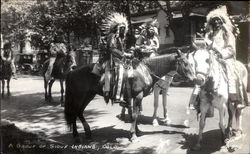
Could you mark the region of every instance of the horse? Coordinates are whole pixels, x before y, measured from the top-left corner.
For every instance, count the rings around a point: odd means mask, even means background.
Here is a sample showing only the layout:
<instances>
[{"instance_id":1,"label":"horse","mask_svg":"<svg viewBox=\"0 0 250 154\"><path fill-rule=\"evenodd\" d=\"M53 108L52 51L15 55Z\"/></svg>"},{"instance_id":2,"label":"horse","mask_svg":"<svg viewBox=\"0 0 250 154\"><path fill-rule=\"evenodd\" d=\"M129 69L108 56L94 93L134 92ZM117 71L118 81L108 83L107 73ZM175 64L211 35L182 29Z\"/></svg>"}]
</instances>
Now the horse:
<instances>
[{"instance_id":1,"label":"horse","mask_svg":"<svg viewBox=\"0 0 250 154\"><path fill-rule=\"evenodd\" d=\"M42 69L42 74L44 81L45 97L45 101L52 102L52 98L51 91L52 86L55 80L58 79L60 83L61 91L60 89L61 95L60 102L62 107L64 104L64 100L63 96L64 92L64 81L66 77L67 73L69 73L73 68L72 69L72 64L73 64L71 55L69 54L64 55L63 53L58 53L54 64L51 76L52 77L54 78L47 78L45 74L48 68L49 63L49 59L44 62Z\"/></svg>"},{"instance_id":2,"label":"horse","mask_svg":"<svg viewBox=\"0 0 250 154\"><path fill-rule=\"evenodd\" d=\"M152 121L153 126L157 126L159 125L157 117L157 112L159 104L159 95L162 94L162 98L163 112L164 119L162 121L167 124L170 124L171 122L171 121L168 115L167 110L167 93L171 83L175 74L175 71L171 71L173 72L168 73L165 77L159 80L154 86L154 106L153 119L153 123Z\"/></svg>"},{"instance_id":3,"label":"horse","mask_svg":"<svg viewBox=\"0 0 250 154\"><path fill-rule=\"evenodd\" d=\"M193 150L201 150L201 143L203 130L205 126L205 121L207 117L207 113L209 109L213 108L217 108L219 111L219 125L222 135L221 137L223 145L226 145L228 140L230 131L232 126L232 122L233 114L236 115L236 120L239 127L240 123L240 109L236 109L228 100L228 88L227 77L225 73L223 63L218 60L213 52L209 50L205 49L196 49L192 54L195 66L191 66L194 70L196 76L194 80L195 84L199 85L201 88L199 95L200 102L200 106L199 108L200 112L199 131L198 138L197 142L193 148ZM239 73L239 77L243 79L243 83L242 87L244 98L242 101L247 101L247 97L245 88L247 84L247 71L243 64L238 61L236 62L237 68L237 72ZM226 119L225 115L228 111L229 115L228 122L228 126L226 129L225 120ZM237 113L233 112L236 110Z\"/></svg>"},{"instance_id":4,"label":"horse","mask_svg":"<svg viewBox=\"0 0 250 154\"><path fill-rule=\"evenodd\" d=\"M162 121L167 124L170 124L171 122L167 112L167 92L169 88L174 76L176 71L171 71L173 72L169 72L166 76L161 78L158 82L157 81L153 87L154 91L153 93L154 95L154 108L152 125L155 126L159 126L157 112L159 104L159 97L161 93L162 95L163 115L164 119ZM140 60L142 60L150 55L152 53L146 53L142 52L140 48L135 48L134 51L134 55ZM125 117L125 109L124 106L120 115L121 119L124 119Z\"/></svg>"},{"instance_id":5,"label":"horse","mask_svg":"<svg viewBox=\"0 0 250 154\"><path fill-rule=\"evenodd\" d=\"M137 141L137 135L139 131L137 124L137 120L142 99L150 93L153 86L162 76L166 75L169 71L178 69L180 73L186 76L192 77L194 73L185 56L178 49L177 53L149 58L137 63L133 71L133 78L125 79L124 97L125 101L129 106L133 100L132 109L133 107L132 116L132 122L130 132L130 139L132 142ZM76 123L77 118L79 118L84 128L86 138L91 138L91 132L90 127L84 117L83 113L86 107L95 96L96 94L103 95L102 88L101 84L99 84L100 77L93 74L91 72L93 68L94 64L90 64L77 69L71 72L67 75L66 82L65 107L64 112L66 121L68 126L71 127L73 126L73 136L77 142L79 139L79 135L77 130Z\"/></svg>"},{"instance_id":6,"label":"horse","mask_svg":"<svg viewBox=\"0 0 250 154\"><path fill-rule=\"evenodd\" d=\"M0 78L2 85L2 90L1 94L3 98L4 97L5 87L5 79L7 82L7 95L10 96L10 82L12 74L11 63L9 62L7 62L3 60L0 57Z\"/></svg>"}]
</instances>

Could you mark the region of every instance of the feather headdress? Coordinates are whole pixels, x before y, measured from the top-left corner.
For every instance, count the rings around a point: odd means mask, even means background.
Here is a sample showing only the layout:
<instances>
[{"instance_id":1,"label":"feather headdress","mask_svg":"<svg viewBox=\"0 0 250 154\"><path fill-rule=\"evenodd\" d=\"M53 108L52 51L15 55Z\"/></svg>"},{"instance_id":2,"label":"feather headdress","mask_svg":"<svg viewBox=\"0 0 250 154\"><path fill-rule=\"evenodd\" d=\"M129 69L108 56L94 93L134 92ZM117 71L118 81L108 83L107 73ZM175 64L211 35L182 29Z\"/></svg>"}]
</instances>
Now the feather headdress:
<instances>
[{"instance_id":1,"label":"feather headdress","mask_svg":"<svg viewBox=\"0 0 250 154\"><path fill-rule=\"evenodd\" d=\"M211 25L212 19L216 17L220 18L223 23L223 25L227 32L233 32L233 29L234 27L231 21L227 12L227 10L226 6L219 6L219 7L209 12L209 14L207 15L205 27L207 31L212 31L212 27Z\"/></svg>"},{"instance_id":2,"label":"feather headdress","mask_svg":"<svg viewBox=\"0 0 250 154\"><path fill-rule=\"evenodd\" d=\"M127 33L128 29L128 22L125 15L120 13L115 12L111 14L110 13L107 18L103 20L103 25L102 23L101 29L103 30L104 34L108 34L114 31L114 30L118 30L120 28L118 27L124 26L125 28L125 34Z\"/></svg>"},{"instance_id":3,"label":"feather headdress","mask_svg":"<svg viewBox=\"0 0 250 154\"><path fill-rule=\"evenodd\" d=\"M156 36L157 34L158 36L158 32L159 22L158 23L157 19L152 20L154 21L150 21L145 23L140 26L140 28L143 34L144 33L146 32L146 29L148 29L152 28L154 31Z\"/></svg>"}]
</instances>

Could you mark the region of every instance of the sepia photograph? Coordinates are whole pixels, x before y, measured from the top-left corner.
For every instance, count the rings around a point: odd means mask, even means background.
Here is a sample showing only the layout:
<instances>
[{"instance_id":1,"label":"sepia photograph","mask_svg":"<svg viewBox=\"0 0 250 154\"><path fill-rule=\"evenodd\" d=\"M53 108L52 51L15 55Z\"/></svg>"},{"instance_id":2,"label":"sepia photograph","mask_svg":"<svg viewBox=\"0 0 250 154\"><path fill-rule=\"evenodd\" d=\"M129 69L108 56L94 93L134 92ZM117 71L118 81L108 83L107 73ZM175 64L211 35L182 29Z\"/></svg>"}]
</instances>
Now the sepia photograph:
<instances>
[{"instance_id":1,"label":"sepia photograph","mask_svg":"<svg viewBox=\"0 0 250 154\"><path fill-rule=\"evenodd\" d=\"M0 82L0 154L7 154L185 154L219 154L223 153L242 154L250 153L250 17L250 1L197 1L139 0L1 0L1 19Z\"/></svg>"}]
</instances>

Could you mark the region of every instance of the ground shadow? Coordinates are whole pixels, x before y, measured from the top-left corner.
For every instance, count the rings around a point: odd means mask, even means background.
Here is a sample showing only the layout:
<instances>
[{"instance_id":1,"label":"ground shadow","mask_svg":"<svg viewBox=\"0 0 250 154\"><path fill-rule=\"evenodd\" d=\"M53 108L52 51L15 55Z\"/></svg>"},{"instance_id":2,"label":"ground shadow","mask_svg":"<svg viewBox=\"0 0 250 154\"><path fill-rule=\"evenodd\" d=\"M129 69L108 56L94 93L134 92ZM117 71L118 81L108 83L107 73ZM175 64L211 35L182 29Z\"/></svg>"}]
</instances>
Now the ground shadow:
<instances>
[{"instance_id":1,"label":"ground shadow","mask_svg":"<svg viewBox=\"0 0 250 154\"><path fill-rule=\"evenodd\" d=\"M60 106L60 101L57 101L49 103L44 101L44 93L36 93L34 94L28 94L16 96L11 97L5 100L1 101L2 113L1 118L8 120L26 129L32 130L37 133L47 136L49 131L49 135L58 135L65 132L66 127L66 123L64 117L64 108ZM96 119L106 113L103 111L93 109L84 111L85 119L90 123L95 122ZM60 97L54 97L54 100L60 100Z\"/></svg>"},{"instance_id":2,"label":"ground shadow","mask_svg":"<svg viewBox=\"0 0 250 154\"><path fill-rule=\"evenodd\" d=\"M209 131L203 133L203 139L201 144L202 148L200 151L193 151L192 148L196 143L197 141L197 135L191 134L183 134L184 141L179 142L179 143L181 146L182 144L181 149L185 149L187 150L187 154L201 154L199 153L206 154L210 154L215 152L220 151L220 149L222 145L221 138L221 131L218 129Z\"/></svg>"},{"instance_id":3,"label":"ground shadow","mask_svg":"<svg viewBox=\"0 0 250 154\"><path fill-rule=\"evenodd\" d=\"M138 119L138 124L148 125L152 125L153 119L153 117L148 116L140 115ZM159 125L164 126L178 128L189 128L185 126L186 125L174 124L167 124L162 121L164 119L159 119L158 121ZM119 113L116 117L122 121L124 121L126 123L131 123L130 118L128 114L125 114L125 118L123 119L120 118L120 114Z\"/></svg>"},{"instance_id":4,"label":"ground shadow","mask_svg":"<svg viewBox=\"0 0 250 154\"><path fill-rule=\"evenodd\" d=\"M129 138L129 133L131 133L127 130L119 129L114 128L115 124L114 126L110 126L101 128L94 129L92 132L92 138L90 139L86 139L84 133L80 133L80 138L81 142L80 143L76 143L73 138L72 134L66 134L55 137L52 138L52 139L63 143L71 147L75 148L92 153L101 153L99 154L108 153L119 153L119 154L126 150L126 153L133 153L150 154L154 152L155 151L153 147L142 147L135 150L130 150L132 151L126 149L131 143L128 138ZM144 135L150 133L148 132L149 133L144 133ZM155 132L158 133L163 133L161 132Z\"/></svg>"}]
</instances>

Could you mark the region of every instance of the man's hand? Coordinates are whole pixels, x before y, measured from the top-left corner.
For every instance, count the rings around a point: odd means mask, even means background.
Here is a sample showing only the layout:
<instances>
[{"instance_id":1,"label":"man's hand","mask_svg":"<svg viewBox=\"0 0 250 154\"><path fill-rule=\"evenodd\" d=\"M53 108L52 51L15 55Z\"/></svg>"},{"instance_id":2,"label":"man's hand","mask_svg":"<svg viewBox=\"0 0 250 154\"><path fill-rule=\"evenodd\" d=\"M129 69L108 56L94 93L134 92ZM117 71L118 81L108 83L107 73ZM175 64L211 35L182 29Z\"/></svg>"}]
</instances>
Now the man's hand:
<instances>
[{"instance_id":1,"label":"man's hand","mask_svg":"<svg viewBox=\"0 0 250 154\"><path fill-rule=\"evenodd\" d=\"M124 56L128 58L132 58L133 56L133 54L131 53L124 53Z\"/></svg>"}]
</instances>

